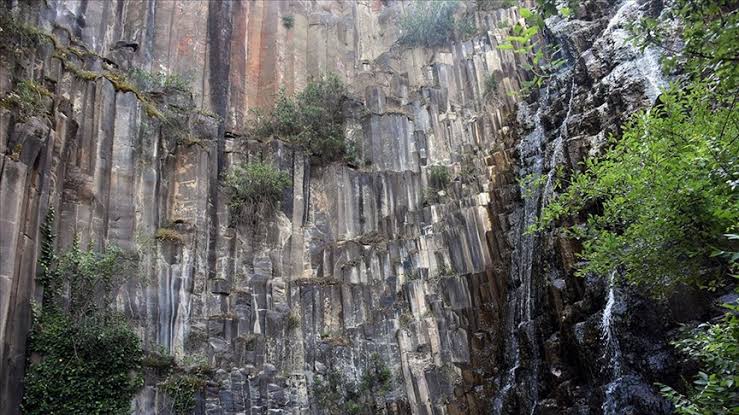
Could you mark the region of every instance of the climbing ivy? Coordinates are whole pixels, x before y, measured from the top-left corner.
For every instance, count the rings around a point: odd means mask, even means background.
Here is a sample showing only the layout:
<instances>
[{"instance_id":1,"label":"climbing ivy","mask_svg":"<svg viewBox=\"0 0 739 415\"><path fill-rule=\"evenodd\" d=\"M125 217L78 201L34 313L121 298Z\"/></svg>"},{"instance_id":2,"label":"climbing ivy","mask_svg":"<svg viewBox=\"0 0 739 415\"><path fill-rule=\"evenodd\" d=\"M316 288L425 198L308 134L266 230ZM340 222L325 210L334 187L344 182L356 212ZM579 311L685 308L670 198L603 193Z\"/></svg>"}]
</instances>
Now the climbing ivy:
<instances>
[{"instance_id":1,"label":"climbing ivy","mask_svg":"<svg viewBox=\"0 0 739 415\"><path fill-rule=\"evenodd\" d=\"M112 313L101 313L77 319L58 309L44 310L35 323L30 341L30 349L32 353L40 355L40 361L31 364L27 369L24 381L23 413L40 415L59 414L129 414L130 400L143 385L143 378L140 373L140 363L142 354L140 341L125 319Z\"/></svg>"},{"instance_id":2,"label":"climbing ivy","mask_svg":"<svg viewBox=\"0 0 739 415\"><path fill-rule=\"evenodd\" d=\"M92 249L82 250L76 238L70 250L59 256L53 250L55 237L53 233L54 211L50 209L41 228L42 243L39 263L38 282L44 289L43 308L34 310L34 319L29 344L31 355L24 380L23 414L129 414L130 400L143 385L143 378L140 371L143 354L140 341L126 319L108 308L113 284L126 262L118 249L109 249L97 254ZM62 287L68 287L68 299L62 298Z\"/></svg>"},{"instance_id":3,"label":"climbing ivy","mask_svg":"<svg viewBox=\"0 0 739 415\"><path fill-rule=\"evenodd\" d=\"M40 247L40 252L36 279L43 290L44 295L44 299L50 306L50 301L59 296L59 288L58 279L53 268L57 259L55 251L55 235L54 231L55 211L53 207L48 209L45 219L40 228L40 236L41 240Z\"/></svg>"}]
</instances>

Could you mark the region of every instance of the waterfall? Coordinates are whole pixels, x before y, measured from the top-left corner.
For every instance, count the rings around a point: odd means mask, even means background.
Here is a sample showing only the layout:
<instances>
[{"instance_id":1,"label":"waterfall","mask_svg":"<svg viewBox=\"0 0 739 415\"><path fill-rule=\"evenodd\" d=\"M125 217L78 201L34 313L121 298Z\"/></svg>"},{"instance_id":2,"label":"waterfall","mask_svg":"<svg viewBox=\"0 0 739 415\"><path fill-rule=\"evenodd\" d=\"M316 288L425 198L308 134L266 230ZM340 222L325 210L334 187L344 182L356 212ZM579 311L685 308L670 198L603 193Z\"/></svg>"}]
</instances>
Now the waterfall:
<instances>
[{"instance_id":1,"label":"waterfall","mask_svg":"<svg viewBox=\"0 0 739 415\"><path fill-rule=\"evenodd\" d=\"M609 276L609 288L607 302L602 315L601 322L601 333L606 347L606 351L604 357L608 358L614 373L614 377L620 376L621 368L621 353L618 341L613 324L613 308L616 303L616 296L614 282L616 272L614 270Z\"/></svg>"},{"instance_id":2,"label":"waterfall","mask_svg":"<svg viewBox=\"0 0 739 415\"><path fill-rule=\"evenodd\" d=\"M531 321L533 305L533 287L531 279L534 246L535 240L534 236L526 233L527 227L534 223L537 217L540 194L539 190L534 190L528 197L524 197L524 205L517 232L517 237L510 278L514 287L509 294L506 307L506 327L507 335L506 340L505 355L512 358L512 365L505 375L502 386L493 403L493 414L503 414L503 407L518 379L518 372L521 366L521 352L517 334L523 325ZM523 139L519 145L519 149L524 167L521 172L521 179L529 174L540 175L543 169L543 159L542 148L544 144L544 129L540 121L549 95L548 87L543 92L539 99L538 107L534 117L534 130ZM523 118L527 116L527 107L522 107ZM536 401L535 396L530 396L528 400L532 402ZM530 387L535 388L535 382L529 382ZM528 390L532 395L536 395L536 390Z\"/></svg>"},{"instance_id":3,"label":"waterfall","mask_svg":"<svg viewBox=\"0 0 739 415\"><path fill-rule=\"evenodd\" d=\"M616 272L612 271L609 276L608 295L606 304L604 308L601 320L601 336L604 342L605 350L603 358L608 362L608 367L611 371L611 382L606 386L604 402L602 408L604 415L617 414L617 404L615 396L619 385L622 374L622 356L620 347L613 323L613 311L618 301L615 288L615 282Z\"/></svg>"},{"instance_id":4,"label":"waterfall","mask_svg":"<svg viewBox=\"0 0 739 415\"><path fill-rule=\"evenodd\" d=\"M252 306L254 314L254 320L253 333L256 334L261 334L260 318L259 313L259 309L258 304L257 297L255 293L253 293L252 296Z\"/></svg>"},{"instance_id":5,"label":"waterfall","mask_svg":"<svg viewBox=\"0 0 739 415\"><path fill-rule=\"evenodd\" d=\"M656 47L652 46L647 47L643 51L634 45L627 30L622 26L624 22L633 21L643 14L639 3L635 0L626 0L622 2L617 11L608 23L607 27L603 33L603 37L612 39L617 47L628 49L634 58L626 64L634 67L644 80L645 94L653 104L662 90L666 88L668 84L663 75L661 65L659 61L660 55Z\"/></svg>"}]
</instances>

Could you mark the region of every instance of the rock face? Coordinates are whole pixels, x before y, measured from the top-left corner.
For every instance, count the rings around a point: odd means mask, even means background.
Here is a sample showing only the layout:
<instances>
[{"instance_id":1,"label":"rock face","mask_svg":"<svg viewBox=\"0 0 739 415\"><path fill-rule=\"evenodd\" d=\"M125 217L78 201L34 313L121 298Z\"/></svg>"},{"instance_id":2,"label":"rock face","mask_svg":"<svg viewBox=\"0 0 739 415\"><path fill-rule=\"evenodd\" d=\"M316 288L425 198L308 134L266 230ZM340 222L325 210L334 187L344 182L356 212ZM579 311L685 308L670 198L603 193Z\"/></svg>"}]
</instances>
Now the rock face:
<instances>
[{"instance_id":1,"label":"rock face","mask_svg":"<svg viewBox=\"0 0 739 415\"><path fill-rule=\"evenodd\" d=\"M650 381L672 375L663 335L667 324L659 318L632 320L647 303L601 278L578 281L571 274L577 247L551 236L535 237L524 232L552 191L546 187L522 198L515 180L530 173L549 174L557 164L574 166L616 130L630 112L653 103L663 83L652 50L642 55L626 43L623 24L639 13L656 13L660 5L629 0L616 4L587 0L569 21L550 20L551 38L564 46L570 62L537 98L519 104L512 97L525 77L521 57L495 47L505 39L507 22L518 20L516 7L474 13L479 33L470 39L434 49L399 47L397 17L409 4L395 1L137 1L97 2L49 0L27 4L10 0L7 12L54 35L59 45L43 45L28 55L3 52L0 68L0 93L9 91L17 79L33 78L53 92L46 114L21 122L12 111L0 109L0 355L1 413L16 413L20 399L31 300L41 298L34 280L40 222L50 207L56 208L59 249L70 246L75 234L99 248L112 244L138 254L138 270L118 289L115 306L133 319L147 348L163 347L179 358L199 356L217 370L212 383L198 398L196 413L222 414L322 413L311 390L316 377L334 368L358 380L375 352L387 363L393 377L383 412L400 414L561 413L661 413L669 410L650 387ZM279 87L298 92L310 78L329 71L337 73L351 89L347 135L359 145L360 163L313 166L303 153L280 141L260 142L243 134L249 109L270 106ZM290 174L293 181L273 219L232 227L220 179L231 164L250 160L267 160ZM69 68L102 71L111 66L178 73L191 79L192 92L158 90L155 105L172 110L190 133L184 141L170 125L147 114L147 103L103 76L85 80ZM138 414L169 414L167 402L151 380L132 404ZM449 166L454 180L445 193L428 198L429 170L432 165ZM172 228L182 235L181 242L154 238L159 228ZM57 48L71 46L90 51L81 57L60 57ZM491 75L497 80L498 92L485 97L484 82ZM291 29L282 24L283 16L294 16Z\"/></svg>"}]
</instances>

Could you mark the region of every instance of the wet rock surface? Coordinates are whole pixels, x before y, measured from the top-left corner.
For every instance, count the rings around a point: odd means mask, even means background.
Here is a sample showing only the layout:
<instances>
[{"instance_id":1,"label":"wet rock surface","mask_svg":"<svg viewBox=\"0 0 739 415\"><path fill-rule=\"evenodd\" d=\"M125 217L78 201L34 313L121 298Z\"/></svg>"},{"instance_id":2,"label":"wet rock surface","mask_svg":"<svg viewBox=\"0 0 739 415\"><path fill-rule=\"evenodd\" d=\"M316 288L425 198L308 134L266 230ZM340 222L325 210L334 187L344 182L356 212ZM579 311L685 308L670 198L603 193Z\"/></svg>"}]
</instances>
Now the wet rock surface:
<instances>
[{"instance_id":1,"label":"wet rock surface","mask_svg":"<svg viewBox=\"0 0 739 415\"><path fill-rule=\"evenodd\" d=\"M584 2L575 10L573 19L550 18L547 22L550 37L564 48L569 61L539 94L522 105L518 113L520 142L517 148L517 175L521 180L531 175L544 177L544 183L531 191L522 191L522 202L513 213L512 264L506 300L504 353L497 362L500 373L495 380L493 414L549 413L554 414L650 414L671 413L671 406L659 395L655 382L669 383L677 381L683 369L668 341L679 322L700 319L706 311L707 299L689 295L689 291L676 295L689 297L691 305L687 307L668 302L657 303L605 276L593 276L583 279L572 276L579 246L552 233L533 236L525 232L553 192L551 185L555 167L562 165L577 169L585 157L599 154L610 134L616 134L629 115L654 103L667 82L660 70L657 51L648 48L643 53L629 44L626 25L644 15L658 16L663 6L661 2L623 0L619 2Z\"/></svg>"}]
</instances>

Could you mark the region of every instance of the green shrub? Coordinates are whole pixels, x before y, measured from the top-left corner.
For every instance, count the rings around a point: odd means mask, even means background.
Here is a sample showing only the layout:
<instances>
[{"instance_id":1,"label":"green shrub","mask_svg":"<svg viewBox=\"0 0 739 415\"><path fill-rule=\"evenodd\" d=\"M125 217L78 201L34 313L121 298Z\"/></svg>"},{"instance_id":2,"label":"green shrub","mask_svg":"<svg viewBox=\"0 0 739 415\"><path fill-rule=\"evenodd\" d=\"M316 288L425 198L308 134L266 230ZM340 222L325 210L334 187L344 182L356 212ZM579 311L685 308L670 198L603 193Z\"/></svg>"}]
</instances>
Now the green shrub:
<instances>
[{"instance_id":1,"label":"green shrub","mask_svg":"<svg viewBox=\"0 0 739 415\"><path fill-rule=\"evenodd\" d=\"M288 331L292 331L296 329L300 326L301 322L299 315L295 313L292 312L287 314L286 321L286 330Z\"/></svg>"},{"instance_id":2,"label":"green shrub","mask_svg":"<svg viewBox=\"0 0 739 415\"><path fill-rule=\"evenodd\" d=\"M282 89L270 114L257 113L254 121L250 127L250 134L265 139L273 136L277 136L302 148L309 154L314 162L325 163L340 160L346 153L344 129L345 117L343 111L343 104L348 93L345 86L336 75L330 74L317 80L309 82L305 89L294 97L288 96Z\"/></svg>"},{"instance_id":3,"label":"green shrub","mask_svg":"<svg viewBox=\"0 0 739 415\"><path fill-rule=\"evenodd\" d=\"M142 360L142 366L156 370L157 374L166 373L176 366L175 358L165 348L161 346L152 350L148 351Z\"/></svg>"},{"instance_id":4,"label":"green shrub","mask_svg":"<svg viewBox=\"0 0 739 415\"><path fill-rule=\"evenodd\" d=\"M368 367L362 377L360 385L360 390L364 390L373 393L378 392L383 393L389 390L392 374L389 368L385 364L378 353L372 353Z\"/></svg>"},{"instance_id":5,"label":"green shrub","mask_svg":"<svg viewBox=\"0 0 739 415\"><path fill-rule=\"evenodd\" d=\"M21 80L0 102L0 106L15 112L19 121L23 122L34 116L41 116L46 114L46 105L45 98L52 96L51 92L42 85L32 80Z\"/></svg>"},{"instance_id":6,"label":"green shrub","mask_svg":"<svg viewBox=\"0 0 739 415\"><path fill-rule=\"evenodd\" d=\"M675 0L669 10L671 18L660 20L649 16L633 22L627 26L637 44L643 48L654 46L660 48L662 62L668 72L679 68L696 79L713 82L725 94L730 95L736 92L739 75L739 67L737 63L739 51L739 16L735 3L722 0ZM671 47L677 36L682 42L682 48Z\"/></svg>"},{"instance_id":7,"label":"green shrub","mask_svg":"<svg viewBox=\"0 0 739 415\"><path fill-rule=\"evenodd\" d=\"M244 219L253 215L263 215L268 210L273 210L283 197L284 190L290 186L291 182L289 174L278 170L267 163L259 162L253 162L239 164L231 168L226 175L224 182L229 198L229 206L236 219Z\"/></svg>"},{"instance_id":8,"label":"green shrub","mask_svg":"<svg viewBox=\"0 0 739 415\"><path fill-rule=\"evenodd\" d=\"M282 22L283 26L287 29L291 29L294 25L294 16L290 15L287 15L282 17Z\"/></svg>"},{"instance_id":9,"label":"green shrub","mask_svg":"<svg viewBox=\"0 0 739 415\"><path fill-rule=\"evenodd\" d=\"M455 29L458 27L454 17L455 12L459 6L458 0L444 0L441 1L415 2L406 13L402 15L399 21L401 32L399 43L411 46L420 46L433 47L445 45L453 39Z\"/></svg>"},{"instance_id":10,"label":"green shrub","mask_svg":"<svg viewBox=\"0 0 739 415\"><path fill-rule=\"evenodd\" d=\"M437 192L445 189L449 185L451 178L449 170L446 166L439 165L435 165L430 167L429 172L429 184L430 188Z\"/></svg>"},{"instance_id":11,"label":"green shrub","mask_svg":"<svg viewBox=\"0 0 739 415\"><path fill-rule=\"evenodd\" d=\"M557 8L560 3L556 3L552 0L539 0L535 10L531 10L525 7L519 7L519 12L525 21L525 25L516 22L511 28L512 34L506 37L506 41L497 47L502 50L510 50L514 53L531 60L531 64L527 63L523 67L531 72L532 78L524 82L522 90L526 93L533 89L542 87L547 80L554 76L565 62L558 45L554 46L545 41L544 37L539 34L546 29L545 18L554 15L569 16L572 10L568 7Z\"/></svg>"},{"instance_id":12,"label":"green shrub","mask_svg":"<svg viewBox=\"0 0 739 415\"><path fill-rule=\"evenodd\" d=\"M662 294L681 282L711 289L725 281L726 259L711 254L716 250L730 247L731 243L723 234L736 230L739 219L739 176L736 169L739 152L735 139L739 133L739 125L729 120L736 119L737 111L725 98L715 97L701 84L694 84L681 90L673 89L662 95L663 106L635 115L625 128L622 137L602 157L585 161L585 171L573 175L566 190L543 208L540 226L578 213L593 206L598 206L597 213L589 215L584 227L569 227L569 234L584 241L583 259L587 261L577 272L581 275L592 273L605 276L612 270L623 270L628 280Z\"/></svg>"},{"instance_id":13,"label":"green shrub","mask_svg":"<svg viewBox=\"0 0 739 415\"><path fill-rule=\"evenodd\" d=\"M739 378L739 313L739 308L736 303L726 307L730 309L719 322L712 324L702 324L682 339L672 343L677 349L701 363L701 370L694 379L692 385L687 386L687 393L683 394L666 385L660 385L662 393L674 404L676 413L683 415L705 414L722 415L735 414L739 404L739 388L736 383Z\"/></svg>"},{"instance_id":14,"label":"green shrub","mask_svg":"<svg viewBox=\"0 0 739 415\"><path fill-rule=\"evenodd\" d=\"M521 195L523 199L529 199L543 188L546 184L549 178L548 175L532 173L517 179ZM558 175L554 177L561 181L562 170L558 169Z\"/></svg>"},{"instance_id":15,"label":"green shrub","mask_svg":"<svg viewBox=\"0 0 739 415\"><path fill-rule=\"evenodd\" d=\"M24 380L23 413L44 415L54 413L77 414L129 414L130 401L143 384L140 368L142 353L140 341L125 319L106 313L86 316L77 320L59 310L45 311L34 326L30 346L31 351L42 355L42 361L29 365Z\"/></svg>"}]
</instances>

